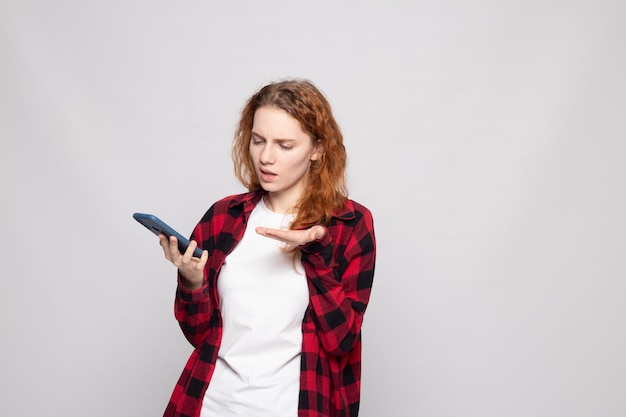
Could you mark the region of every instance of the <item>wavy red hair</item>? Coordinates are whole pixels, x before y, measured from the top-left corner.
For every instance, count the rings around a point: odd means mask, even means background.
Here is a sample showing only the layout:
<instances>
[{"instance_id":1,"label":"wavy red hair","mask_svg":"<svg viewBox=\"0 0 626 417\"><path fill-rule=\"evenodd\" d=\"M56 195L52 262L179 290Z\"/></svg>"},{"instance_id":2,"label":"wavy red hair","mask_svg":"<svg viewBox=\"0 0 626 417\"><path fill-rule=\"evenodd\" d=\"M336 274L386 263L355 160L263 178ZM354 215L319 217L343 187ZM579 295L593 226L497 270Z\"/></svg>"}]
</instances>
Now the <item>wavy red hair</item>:
<instances>
[{"instance_id":1,"label":"wavy red hair","mask_svg":"<svg viewBox=\"0 0 626 417\"><path fill-rule=\"evenodd\" d=\"M334 210L340 208L345 203L348 193L345 181L346 154L341 131L333 116L330 104L324 96L310 81L294 79L277 82L265 86L259 90L248 100L241 113L241 117L235 133L232 150L232 155L236 176L249 191L258 190L260 186L249 151L253 122L255 113L260 107L269 106L284 110L299 122L302 129L310 135L314 143L322 147L322 154L316 161L312 161L304 192L296 206L296 217L291 228L302 228L317 224L327 225Z\"/></svg>"}]
</instances>

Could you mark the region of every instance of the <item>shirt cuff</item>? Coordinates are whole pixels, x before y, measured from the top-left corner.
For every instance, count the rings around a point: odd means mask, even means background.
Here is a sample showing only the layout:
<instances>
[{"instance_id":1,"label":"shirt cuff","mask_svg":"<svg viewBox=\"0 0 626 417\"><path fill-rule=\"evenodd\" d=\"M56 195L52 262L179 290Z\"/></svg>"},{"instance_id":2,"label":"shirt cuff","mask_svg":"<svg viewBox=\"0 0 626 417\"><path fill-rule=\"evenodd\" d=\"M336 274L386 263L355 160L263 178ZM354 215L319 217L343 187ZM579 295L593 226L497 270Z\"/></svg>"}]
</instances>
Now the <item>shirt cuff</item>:
<instances>
[{"instance_id":1,"label":"shirt cuff","mask_svg":"<svg viewBox=\"0 0 626 417\"><path fill-rule=\"evenodd\" d=\"M329 247L332 242L332 238L329 233L328 228L324 228L325 232L321 238L302 245L299 247L302 252L313 254L322 252L325 248Z\"/></svg>"},{"instance_id":2,"label":"shirt cuff","mask_svg":"<svg viewBox=\"0 0 626 417\"><path fill-rule=\"evenodd\" d=\"M191 303L199 302L204 300L208 298L209 289L206 280L204 282L202 286L197 289L191 290L188 289L182 284L180 274L178 277L177 296L183 301Z\"/></svg>"}]
</instances>

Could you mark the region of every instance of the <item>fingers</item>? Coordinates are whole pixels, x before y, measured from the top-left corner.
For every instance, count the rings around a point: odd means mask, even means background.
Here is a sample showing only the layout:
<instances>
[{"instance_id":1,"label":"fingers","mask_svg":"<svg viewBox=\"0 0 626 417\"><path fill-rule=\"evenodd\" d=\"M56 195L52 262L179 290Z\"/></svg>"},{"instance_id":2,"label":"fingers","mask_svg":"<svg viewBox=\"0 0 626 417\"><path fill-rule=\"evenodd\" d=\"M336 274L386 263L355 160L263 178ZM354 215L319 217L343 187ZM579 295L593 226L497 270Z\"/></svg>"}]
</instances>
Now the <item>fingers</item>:
<instances>
[{"instance_id":1,"label":"fingers","mask_svg":"<svg viewBox=\"0 0 626 417\"><path fill-rule=\"evenodd\" d=\"M170 248L170 243L167 237L163 234L159 234L158 236L159 240L159 243L163 250L166 259L170 261L172 261L172 254Z\"/></svg>"},{"instance_id":2,"label":"fingers","mask_svg":"<svg viewBox=\"0 0 626 417\"><path fill-rule=\"evenodd\" d=\"M190 264L193 259L200 263L200 269L202 269L208 259L208 251L203 251L200 258L194 258L194 252L198 245L196 241L192 240L184 253L180 253L178 246L178 240L173 236L168 237L160 233L159 238L159 242L164 252L166 259L173 263L175 266L180 267L185 264Z\"/></svg>"},{"instance_id":3,"label":"fingers","mask_svg":"<svg viewBox=\"0 0 626 417\"><path fill-rule=\"evenodd\" d=\"M315 225L309 229L312 235L312 239L311 241L320 239L324 236L326 232L326 228L320 225Z\"/></svg>"},{"instance_id":4,"label":"fingers","mask_svg":"<svg viewBox=\"0 0 626 417\"><path fill-rule=\"evenodd\" d=\"M261 227L258 227L254 230L261 235L281 241L289 245L300 246L322 238L326 232L326 229L320 225L315 225L308 229L302 230L284 230Z\"/></svg>"},{"instance_id":5,"label":"fingers","mask_svg":"<svg viewBox=\"0 0 626 417\"><path fill-rule=\"evenodd\" d=\"M184 253L182 255L182 262L185 263L189 263L189 261L193 258L193 254L197 246L197 245L196 241L191 241ZM176 242L176 246L178 244L175 238L174 237L174 241Z\"/></svg>"},{"instance_id":6,"label":"fingers","mask_svg":"<svg viewBox=\"0 0 626 417\"><path fill-rule=\"evenodd\" d=\"M174 266L178 268L181 279L181 283L188 289L193 290L201 287L204 280L204 269L209 257L208 251L204 250L200 258L194 257L193 254L197 246L197 242L192 240L189 245L184 254L181 254L178 248L178 240L173 236L169 238L162 234L159 234L159 242L163 249L166 259L171 262Z\"/></svg>"},{"instance_id":7,"label":"fingers","mask_svg":"<svg viewBox=\"0 0 626 417\"><path fill-rule=\"evenodd\" d=\"M207 263L209 254L207 250L203 250L200 260L199 264L201 265L202 269L203 269L206 264Z\"/></svg>"},{"instance_id":8,"label":"fingers","mask_svg":"<svg viewBox=\"0 0 626 417\"><path fill-rule=\"evenodd\" d=\"M267 237L276 238L279 236L276 236L276 232L281 232L281 231L277 229L273 229L262 227L256 227L255 230L257 233Z\"/></svg>"},{"instance_id":9,"label":"fingers","mask_svg":"<svg viewBox=\"0 0 626 417\"><path fill-rule=\"evenodd\" d=\"M298 244L294 240L295 236L291 233L289 233L293 231L288 231L263 227L258 227L254 230L258 233L262 235L285 243L292 244Z\"/></svg>"},{"instance_id":10,"label":"fingers","mask_svg":"<svg viewBox=\"0 0 626 417\"><path fill-rule=\"evenodd\" d=\"M180 252L178 248L178 243L177 239L173 236L170 236L168 240L168 248L170 255L170 259L169 259L175 266L179 267L182 261L182 256L183 256Z\"/></svg>"}]
</instances>

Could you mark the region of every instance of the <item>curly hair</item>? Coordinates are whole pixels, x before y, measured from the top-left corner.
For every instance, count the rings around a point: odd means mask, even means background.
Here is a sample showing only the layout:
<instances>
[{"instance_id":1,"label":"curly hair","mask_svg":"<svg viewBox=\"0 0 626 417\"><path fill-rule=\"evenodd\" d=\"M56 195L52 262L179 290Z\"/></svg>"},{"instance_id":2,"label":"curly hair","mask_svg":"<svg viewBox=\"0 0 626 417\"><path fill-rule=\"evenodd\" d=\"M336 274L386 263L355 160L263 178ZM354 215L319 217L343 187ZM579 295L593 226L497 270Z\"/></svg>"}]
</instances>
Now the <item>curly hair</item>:
<instances>
[{"instance_id":1,"label":"curly hair","mask_svg":"<svg viewBox=\"0 0 626 417\"><path fill-rule=\"evenodd\" d=\"M348 195L345 179L346 153L340 128L333 116L330 104L321 92L309 80L291 79L266 85L255 93L247 102L242 110L240 120L235 132L232 150L235 174L241 183L251 191L259 189L260 185L249 151L253 121L256 110L264 106L274 107L285 111L299 122L302 129L310 135L314 143L322 148L321 157L311 163L304 192L296 206L296 217L291 227L293 229L302 228L317 224L327 225L334 210L344 205Z\"/></svg>"}]
</instances>

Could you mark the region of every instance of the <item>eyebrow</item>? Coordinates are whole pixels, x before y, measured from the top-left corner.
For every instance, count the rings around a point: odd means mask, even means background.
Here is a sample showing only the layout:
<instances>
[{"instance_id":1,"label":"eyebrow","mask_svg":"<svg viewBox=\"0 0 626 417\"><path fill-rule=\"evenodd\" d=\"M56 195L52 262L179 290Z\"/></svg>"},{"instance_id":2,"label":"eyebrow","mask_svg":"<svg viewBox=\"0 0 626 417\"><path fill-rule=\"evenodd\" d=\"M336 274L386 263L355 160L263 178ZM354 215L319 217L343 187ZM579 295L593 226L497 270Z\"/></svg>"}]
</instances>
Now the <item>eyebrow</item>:
<instances>
[{"instance_id":1,"label":"eyebrow","mask_svg":"<svg viewBox=\"0 0 626 417\"><path fill-rule=\"evenodd\" d=\"M297 142L297 139L293 138L278 138L276 139L273 140L280 143L291 142ZM252 136L255 136L259 138L260 139L267 140L266 138L259 134L253 131L251 133Z\"/></svg>"}]
</instances>

